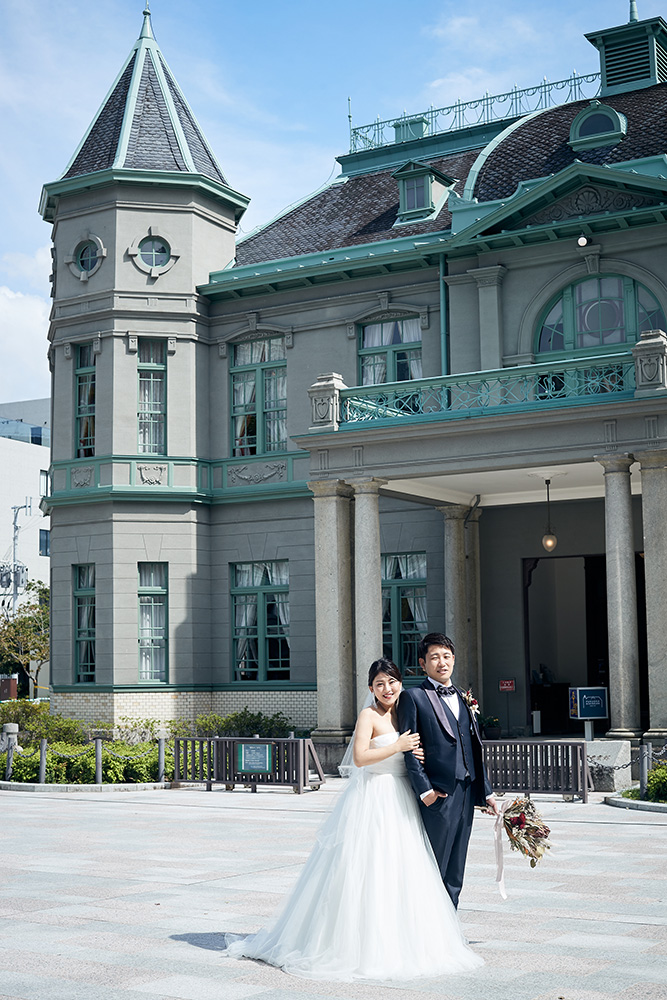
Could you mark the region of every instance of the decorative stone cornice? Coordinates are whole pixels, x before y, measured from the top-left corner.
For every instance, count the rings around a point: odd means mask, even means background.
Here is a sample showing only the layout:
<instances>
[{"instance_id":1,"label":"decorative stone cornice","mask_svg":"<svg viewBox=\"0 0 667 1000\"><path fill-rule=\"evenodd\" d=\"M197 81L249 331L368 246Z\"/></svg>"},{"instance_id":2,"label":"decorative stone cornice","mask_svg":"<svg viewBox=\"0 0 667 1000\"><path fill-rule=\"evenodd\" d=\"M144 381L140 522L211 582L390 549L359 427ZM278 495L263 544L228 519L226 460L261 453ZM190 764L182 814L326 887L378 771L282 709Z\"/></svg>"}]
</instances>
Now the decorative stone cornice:
<instances>
[{"instance_id":1,"label":"decorative stone cornice","mask_svg":"<svg viewBox=\"0 0 667 1000\"><path fill-rule=\"evenodd\" d=\"M467 273L473 278L476 283L478 288L500 286L502 283L507 272L507 268L502 265L496 265L482 268L470 269Z\"/></svg>"}]
</instances>

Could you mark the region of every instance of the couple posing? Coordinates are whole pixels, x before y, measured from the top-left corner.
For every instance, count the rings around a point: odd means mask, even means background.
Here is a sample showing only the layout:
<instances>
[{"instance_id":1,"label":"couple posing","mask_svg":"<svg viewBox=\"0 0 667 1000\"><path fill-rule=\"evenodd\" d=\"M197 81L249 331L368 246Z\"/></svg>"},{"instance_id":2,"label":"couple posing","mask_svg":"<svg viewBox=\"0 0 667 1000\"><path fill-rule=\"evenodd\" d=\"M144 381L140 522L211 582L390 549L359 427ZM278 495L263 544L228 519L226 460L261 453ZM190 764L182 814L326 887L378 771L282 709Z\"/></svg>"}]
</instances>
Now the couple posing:
<instances>
[{"instance_id":1,"label":"couple posing","mask_svg":"<svg viewBox=\"0 0 667 1000\"><path fill-rule=\"evenodd\" d=\"M227 954L260 959L304 978L348 981L358 979L394 980L441 976L473 969L484 963L466 945L456 915L475 805L485 805L490 813L498 810L482 761L482 747L476 720L451 679L455 659L452 641L441 633L430 633L418 644L419 663L427 676L420 687L402 691L401 674L391 660L375 660L368 673L372 704L360 713L353 739L354 770L350 782L318 834L317 841L289 899L274 925L230 944Z\"/></svg>"}]
</instances>

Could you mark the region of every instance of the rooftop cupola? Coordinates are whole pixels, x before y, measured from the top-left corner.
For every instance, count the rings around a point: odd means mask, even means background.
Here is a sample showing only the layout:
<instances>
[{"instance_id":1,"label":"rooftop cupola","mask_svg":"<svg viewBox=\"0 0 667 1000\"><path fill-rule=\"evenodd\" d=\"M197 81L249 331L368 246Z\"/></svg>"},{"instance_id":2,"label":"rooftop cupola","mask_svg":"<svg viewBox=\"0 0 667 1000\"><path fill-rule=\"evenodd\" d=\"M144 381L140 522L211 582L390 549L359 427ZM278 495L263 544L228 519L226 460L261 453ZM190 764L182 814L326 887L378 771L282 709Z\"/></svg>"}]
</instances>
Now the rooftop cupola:
<instances>
[{"instance_id":1,"label":"rooftop cupola","mask_svg":"<svg viewBox=\"0 0 667 1000\"><path fill-rule=\"evenodd\" d=\"M629 22L623 25L586 34L586 38L600 50L601 70L601 97L644 88L667 81L667 25L661 16L639 20L636 0L631 0Z\"/></svg>"},{"instance_id":2,"label":"rooftop cupola","mask_svg":"<svg viewBox=\"0 0 667 1000\"><path fill-rule=\"evenodd\" d=\"M86 187L127 180L157 183L198 178L212 194L220 194L237 203L237 220L242 215L248 202L246 197L228 187L225 177L205 137L162 54L153 33L150 11L146 3L141 32L119 73L60 179L45 186L40 209L47 220L53 217L53 198L86 183Z\"/></svg>"}]
</instances>

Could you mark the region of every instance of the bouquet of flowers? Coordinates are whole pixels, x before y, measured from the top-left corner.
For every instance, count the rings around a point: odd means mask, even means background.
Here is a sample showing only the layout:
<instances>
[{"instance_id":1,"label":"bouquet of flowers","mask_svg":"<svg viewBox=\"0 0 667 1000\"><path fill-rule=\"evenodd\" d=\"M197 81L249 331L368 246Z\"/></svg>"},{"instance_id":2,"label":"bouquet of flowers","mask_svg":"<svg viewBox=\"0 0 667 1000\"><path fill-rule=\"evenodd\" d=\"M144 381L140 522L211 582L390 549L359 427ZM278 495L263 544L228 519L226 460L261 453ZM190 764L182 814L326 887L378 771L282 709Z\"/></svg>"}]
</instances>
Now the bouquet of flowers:
<instances>
[{"instance_id":1,"label":"bouquet of flowers","mask_svg":"<svg viewBox=\"0 0 667 1000\"><path fill-rule=\"evenodd\" d=\"M502 815L502 821L509 840L511 849L518 850L530 859L530 865L533 869L551 846L548 841L550 830L544 822L529 798L518 798L504 808Z\"/></svg>"}]
</instances>

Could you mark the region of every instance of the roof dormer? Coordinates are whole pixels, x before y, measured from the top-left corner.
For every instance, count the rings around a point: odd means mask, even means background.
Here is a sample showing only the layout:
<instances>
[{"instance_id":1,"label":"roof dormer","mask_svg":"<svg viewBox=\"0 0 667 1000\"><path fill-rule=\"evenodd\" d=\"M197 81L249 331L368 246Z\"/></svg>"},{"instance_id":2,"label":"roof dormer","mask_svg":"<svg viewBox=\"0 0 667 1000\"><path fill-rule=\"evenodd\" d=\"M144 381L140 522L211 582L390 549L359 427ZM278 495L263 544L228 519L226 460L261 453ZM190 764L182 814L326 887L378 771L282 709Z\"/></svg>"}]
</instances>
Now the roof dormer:
<instances>
[{"instance_id":1,"label":"roof dormer","mask_svg":"<svg viewBox=\"0 0 667 1000\"><path fill-rule=\"evenodd\" d=\"M661 16L638 21L636 1L632 0L630 7L630 19L627 24L586 34L586 38L600 51L601 71L601 97L644 88L667 81L667 25Z\"/></svg>"},{"instance_id":2,"label":"roof dormer","mask_svg":"<svg viewBox=\"0 0 667 1000\"><path fill-rule=\"evenodd\" d=\"M391 174L399 183L399 211L396 224L411 222L435 216L440 211L456 181L429 164L416 161L408 161Z\"/></svg>"}]
</instances>

